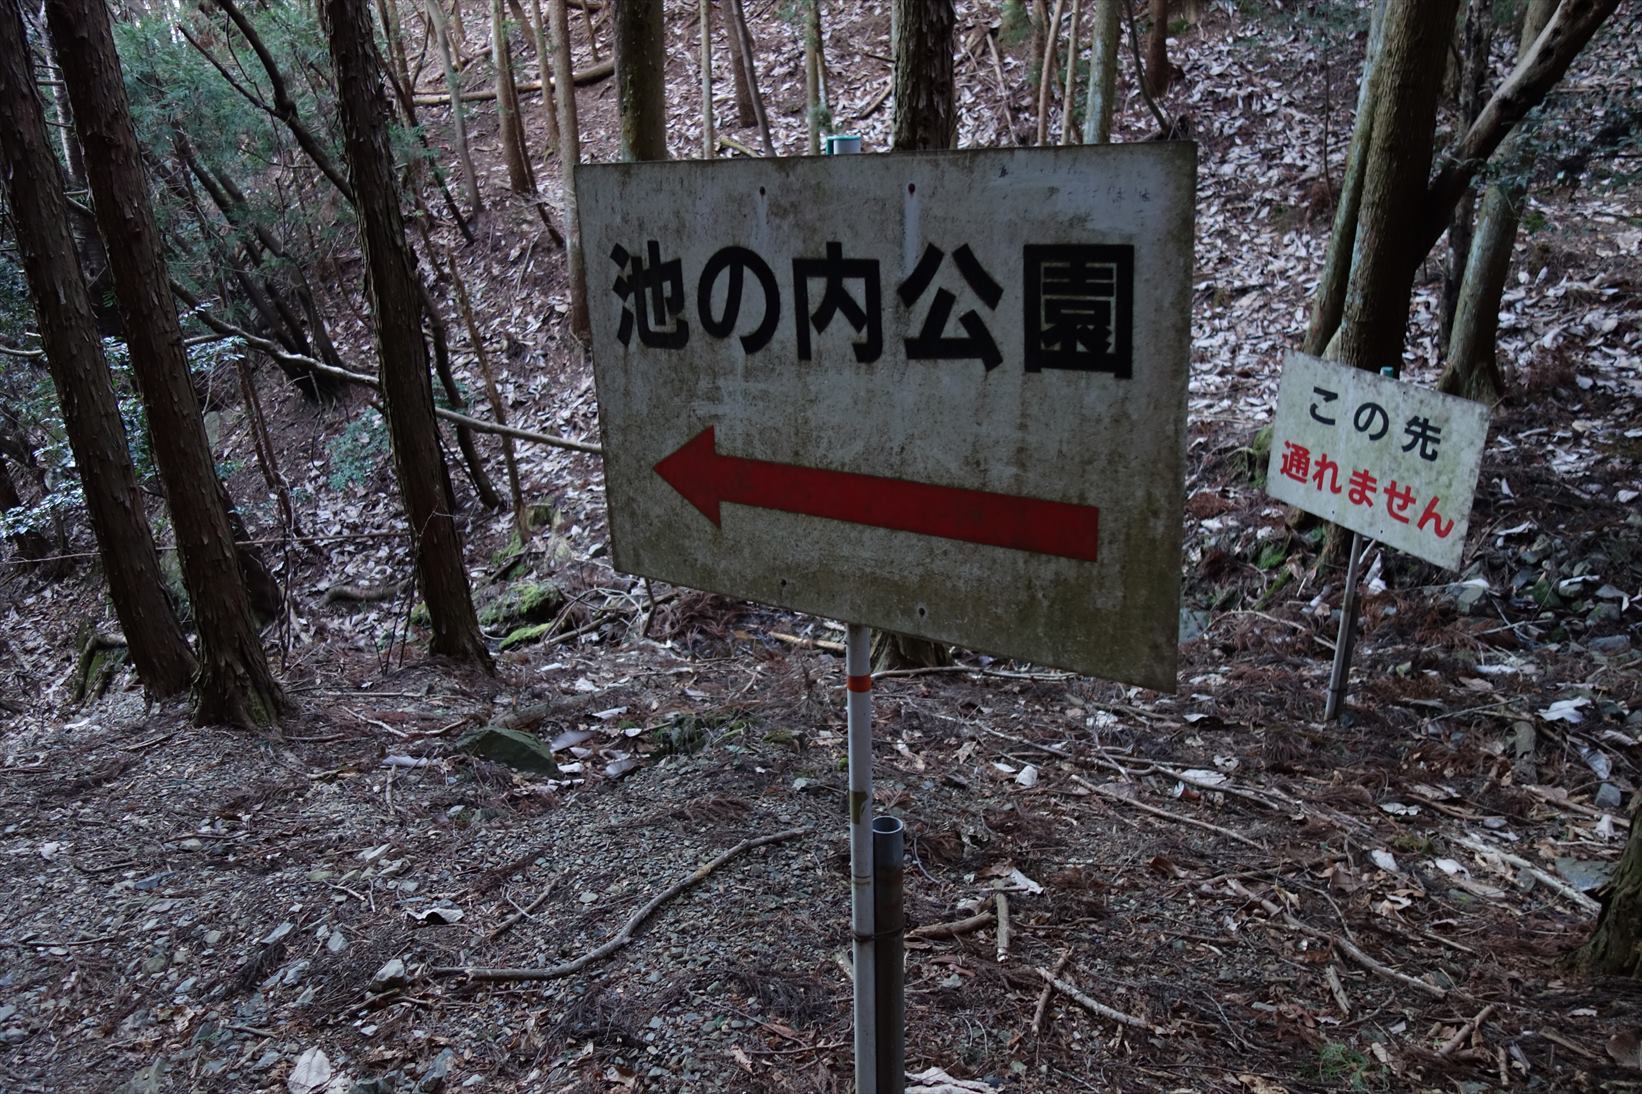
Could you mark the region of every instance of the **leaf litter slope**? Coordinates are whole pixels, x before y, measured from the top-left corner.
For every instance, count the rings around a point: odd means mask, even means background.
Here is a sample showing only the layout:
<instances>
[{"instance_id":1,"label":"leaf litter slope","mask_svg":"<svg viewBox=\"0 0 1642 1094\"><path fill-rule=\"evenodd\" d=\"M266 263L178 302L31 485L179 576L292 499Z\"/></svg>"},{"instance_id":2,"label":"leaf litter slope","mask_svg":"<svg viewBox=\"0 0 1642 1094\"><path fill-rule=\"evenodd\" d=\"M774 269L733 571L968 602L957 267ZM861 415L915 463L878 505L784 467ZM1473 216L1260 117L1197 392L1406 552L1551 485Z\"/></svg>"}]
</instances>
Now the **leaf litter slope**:
<instances>
[{"instance_id":1,"label":"leaf litter slope","mask_svg":"<svg viewBox=\"0 0 1642 1094\"><path fill-rule=\"evenodd\" d=\"M1500 339L1520 392L1500 408L1479 491L1470 567L1457 577L1388 554L1371 559L1350 726L1316 727L1341 577L1250 481L1247 444L1271 407L1280 352L1299 341L1328 226L1318 204L1322 57L1279 26L1216 17L1172 43L1188 79L1165 100L1203 143L1192 383L1185 664L1180 695L1168 698L996 662L881 681L878 803L909 822L908 916L928 937L908 943L909 1062L1014 1090L1409 1088L1465 1083L1554 1089L1633 1075L1636 992L1567 975L1555 959L1590 928L1590 893L1623 846L1642 707L1636 668L1638 376L1635 192L1582 190L1533 198L1548 227L1521 243ZM391 586L409 572L402 539L327 541L283 560L297 597L286 671L303 708L281 742L230 741L166 711L145 712L126 684L82 710L65 700L74 620L100 615L95 586L8 579L7 694L37 697L9 722L1 781L9 862L0 1027L14 1089L307 1089L316 1081L551 1089L847 1090L850 1080L838 633L824 624L686 591L635 587L606 568L597 462L557 450L524 449L524 481L555 510L522 561L504 555L508 518L467 510L481 600L528 573L570 594L560 642L510 650L495 682L378 649L404 634L410 602L326 599L336 584ZM491 114L473 112L493 207L462 263L516 423L582 437L597 431L587 367L564 334L561 262L527 210L504 198ZM326 484L343 427L268 389L287 474L306 492L310 528L355 536L398 527L385 463L338 491ZM828 5L828 47L836 115L883 145L889 109L858 118L888 77L883 16ZM424 976L431 966L549 967L600 946L646 901L747 837L807 825L813 833L746 852L661 906L628 947L572 977L513 985ZM990 145L1032 115L1027 63L1006 48L1007 111L971 6L960 9L961 142ZM802 147L802 69L793 28L753 7L766 93L781 149ZM506 717L556 747L562 779L528 778L453 750L465 729ZM674 151L700 143L686 12L669 12ZM1433 381L1436 266L1426 265L1416 301L1414 378ZM1119 1025L1054 992L1034 1033L1044 970L1159 1033ZM613 155L611 92L600 85L580 92L592 156ZM1332 168L1337 175L1350 85L1335 69ZM1124 138L1149 136L1149 115L1132 95L1120 117ZM343 318L344 348L365 359L366 331ZM248 468L234 478L238 496L261 496ZM720 72L720 127L731 107Z\"/></svg>"}]
</instances>

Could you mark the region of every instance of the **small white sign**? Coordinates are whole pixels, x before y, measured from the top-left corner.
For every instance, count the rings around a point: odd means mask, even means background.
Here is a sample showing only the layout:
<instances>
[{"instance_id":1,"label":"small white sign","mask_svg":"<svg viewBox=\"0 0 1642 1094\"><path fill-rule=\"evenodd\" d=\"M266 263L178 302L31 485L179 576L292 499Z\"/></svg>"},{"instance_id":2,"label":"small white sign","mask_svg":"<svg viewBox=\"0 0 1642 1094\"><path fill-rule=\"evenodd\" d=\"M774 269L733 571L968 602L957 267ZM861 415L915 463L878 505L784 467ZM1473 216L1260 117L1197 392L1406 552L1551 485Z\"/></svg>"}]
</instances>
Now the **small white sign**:
<instances>
[{"instance_id":1,"label":"small white sign","mask_svg":"<svg viewBox=\"0 0 1642 1094\"><path fill-rule=\"evenodd\" d=\"M1291 351L1286 357L1273 431L1266 489L1271 496L1422 559L1453 570L1460 566L1489 415L1483 404Z\"/></svg>"}]
</instances>

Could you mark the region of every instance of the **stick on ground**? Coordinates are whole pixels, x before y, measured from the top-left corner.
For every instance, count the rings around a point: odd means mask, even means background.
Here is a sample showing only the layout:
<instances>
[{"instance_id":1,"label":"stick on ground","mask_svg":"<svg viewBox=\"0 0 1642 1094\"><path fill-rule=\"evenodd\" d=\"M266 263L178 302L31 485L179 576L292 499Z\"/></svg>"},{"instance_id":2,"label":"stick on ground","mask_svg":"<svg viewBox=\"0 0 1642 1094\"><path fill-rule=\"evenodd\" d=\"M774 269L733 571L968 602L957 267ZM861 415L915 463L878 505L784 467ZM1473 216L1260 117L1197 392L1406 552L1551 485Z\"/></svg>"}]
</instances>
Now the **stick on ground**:
<instances>
[{"instance_id":1,"label":"stick on ground","mask_svg":"<svg viewBox=\"0 0 1642 1094\"><path fill-rule=\"evenodd\" d=\"M617 934L599 946L572 960L551 967L503 968L472 966L436 966L426 970L429 977L451 977L460 976L479 981L528 981L554 979L571 975L616 952L631 942L637 929L662 905L707 877L716 869L747 850L797 837L811 832L810 827L799 827L744 840L655 896L632 915Z\"/></svg>"},{"instance_id":2,"label":"stick on ground","mask_svg":"<svg viewBox=\"0 0 1642 1094\"><path fill-rule=\"evenodd\" d=\"M1091 1013L1129 1027L1143 1030L1157 1034L1166 1033L1163 1029L1144 1020L1117 1010L1097 1002L1082 992L1069 982L1059 978L1041 967L1036 970L1046 983Z\"/></svg>"}]
</instances>

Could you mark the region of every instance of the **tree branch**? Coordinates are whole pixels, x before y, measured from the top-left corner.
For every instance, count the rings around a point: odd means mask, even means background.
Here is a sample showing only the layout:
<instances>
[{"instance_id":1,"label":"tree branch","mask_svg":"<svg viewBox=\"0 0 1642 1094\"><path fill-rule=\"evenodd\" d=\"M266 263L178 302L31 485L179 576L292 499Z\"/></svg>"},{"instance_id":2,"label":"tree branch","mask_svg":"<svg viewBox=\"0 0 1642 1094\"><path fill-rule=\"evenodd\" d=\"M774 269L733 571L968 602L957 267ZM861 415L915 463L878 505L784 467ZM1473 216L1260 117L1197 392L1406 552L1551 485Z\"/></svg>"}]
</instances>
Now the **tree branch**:
<instances>
[{"instance_id":1,"label":"tree branch","mask_svg":"<svg viewBox=\"0 0 1642 1094\"><path fill-rule=\"evenodd\" d=\"M239 9L234 0L210 0L231 19L258 57L268 77L275 101L269 112L285 124L302 148L351 205L357 204L352 186L313 133L298 116L295 102L290 95L281 70L254 27Z\"/></svg>"},{"instance_id":2,"label":"tree branch","mask_svg":"<svg viewBox=\"0 0 1642 1094\"><path fill-rule=\"evenodd\" d=\"M1544 99L1598 29L1616 10L1620 0L1563 0L1527 53L1498 87L1466 132L1444 153L1442 166L1428 186L1418 254L1427 254L1442 233L1453 208L1482 166L1521 120Z\"/></svg>"}]
</instances>

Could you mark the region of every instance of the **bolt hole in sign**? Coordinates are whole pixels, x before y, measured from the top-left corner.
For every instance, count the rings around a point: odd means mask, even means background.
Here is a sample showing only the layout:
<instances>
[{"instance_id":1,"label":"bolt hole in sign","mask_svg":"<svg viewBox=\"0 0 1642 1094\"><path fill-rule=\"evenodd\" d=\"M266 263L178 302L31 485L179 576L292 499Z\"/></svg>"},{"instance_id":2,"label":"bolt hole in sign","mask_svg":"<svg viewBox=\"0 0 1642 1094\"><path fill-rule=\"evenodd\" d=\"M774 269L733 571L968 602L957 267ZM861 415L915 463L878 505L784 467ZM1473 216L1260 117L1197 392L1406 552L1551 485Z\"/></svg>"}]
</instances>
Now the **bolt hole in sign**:
<instances>
[{"instance_id":1,"label":"bolt hole in sign","mask_svg":"<svg viewBox=\"0 0 1642 1094\"><path fill-rule=\"evenodd\" d=\"M1459 569L1489 420L1488 409L1481 403L1291 351L1286 357L1273 429L1266 491L1273 497L1441 567Z\"/></svg>"},{"instance_id":2,"label":"bolt hole in sign","mask_svg":"<svg viewBox=\"0 0 1642 1094\"><path fill-rule=\"evenodd\" d=\"M586 165L577 170L613 559L621 571L1159 689L1175 688L1196 153L1192 144L1155 144L811 158Z\"/></svg>"}]
</instances>

